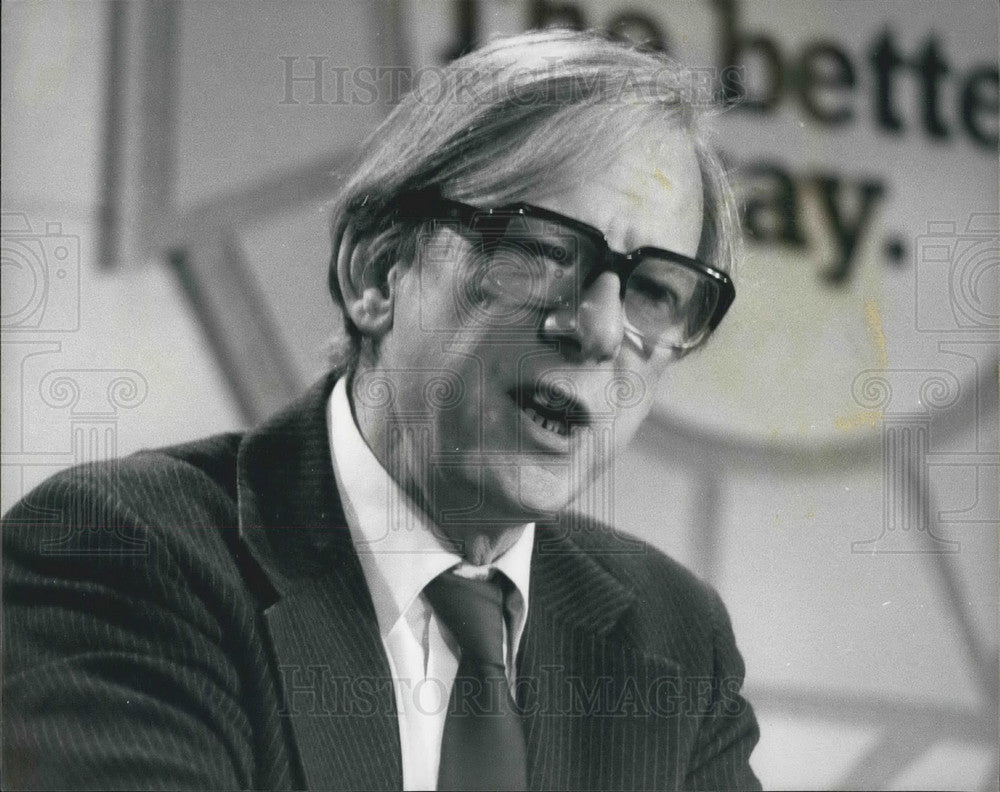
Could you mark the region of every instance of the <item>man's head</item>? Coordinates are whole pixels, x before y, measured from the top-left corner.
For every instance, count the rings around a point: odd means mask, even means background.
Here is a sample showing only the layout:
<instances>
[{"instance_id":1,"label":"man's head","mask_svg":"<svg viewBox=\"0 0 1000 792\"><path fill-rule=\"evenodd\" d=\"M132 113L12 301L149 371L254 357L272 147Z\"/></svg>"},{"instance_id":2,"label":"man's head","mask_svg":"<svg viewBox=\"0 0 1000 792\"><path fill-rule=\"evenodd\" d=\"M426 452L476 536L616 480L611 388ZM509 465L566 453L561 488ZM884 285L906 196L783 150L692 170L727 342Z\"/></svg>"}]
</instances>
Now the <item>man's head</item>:
<instances>
[{"instance_id":1,"label":"man's head","mask_svg":"<svg viewBox=\"0 0 1000 792\"><path fill-rule=\"evenodd\" d=\"M373 136L335 208L330 283L354 346L353 401L358 424L379 460L442 525L516 522L548 516L561 509L604 468L649 412L655 386L666 366L706 338L731 298L725 276L736 257L736 216L721 167L703 141L691 95L697 85L672 62L587 33L545 32L502 40L450 65L433 84L406 97Z\"/></svg>"}]
</instances>

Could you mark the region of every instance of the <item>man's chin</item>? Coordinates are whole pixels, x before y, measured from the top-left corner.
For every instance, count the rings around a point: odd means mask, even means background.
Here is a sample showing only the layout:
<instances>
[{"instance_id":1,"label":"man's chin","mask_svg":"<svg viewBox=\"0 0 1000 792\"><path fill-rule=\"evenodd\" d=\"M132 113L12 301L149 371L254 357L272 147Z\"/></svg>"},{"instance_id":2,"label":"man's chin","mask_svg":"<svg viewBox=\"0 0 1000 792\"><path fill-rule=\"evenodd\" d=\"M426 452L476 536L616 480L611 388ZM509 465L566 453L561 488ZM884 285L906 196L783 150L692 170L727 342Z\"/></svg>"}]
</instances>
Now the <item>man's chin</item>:
<instances>
[{"instance_id":1,"label":"man's chin","mask_svg":"<svg viewBox=\"0 0 1000 792\"><path fill-rule=\"evenodd\" d=\"M482 468L473 475L453 477L446 482L440 479L435 483L439 504L449 503L445 509L456 523L510 524L553 521L590 482L567 462L540 464L534 461L526 464L523 459L512 458L486 468Z\"/></svg>"},{"instance_id":2,"label":"man's chin","mask_svg":"<svg viewBox=\"0 0 1000 792\"><path fill-rule=\"evenodd\" d=\"M553 497L553 491L535 491L533 487L516 493L505 493L498 497L496 492L493 497L483 502L474 510L465 513L448 522L455 524L461 524L463 528L474 528L485 529L491 526L501 528L534 522L545 522L555 520L560 512L568 505L570 499L563 497Z\"/></svg>"},{"instance_id":3,"label":"man's chin","mask_svg":"<svg viewBox=\"0 0 1000 792\"><path fill-rule=\"evenodd\" d=\"M557 471L545 470L522 470L517 495L517 504L527 521L541 522L552 521L566 508L580 490L583 482L575 482L569 468Z\"/></svg>"}]
</instances>

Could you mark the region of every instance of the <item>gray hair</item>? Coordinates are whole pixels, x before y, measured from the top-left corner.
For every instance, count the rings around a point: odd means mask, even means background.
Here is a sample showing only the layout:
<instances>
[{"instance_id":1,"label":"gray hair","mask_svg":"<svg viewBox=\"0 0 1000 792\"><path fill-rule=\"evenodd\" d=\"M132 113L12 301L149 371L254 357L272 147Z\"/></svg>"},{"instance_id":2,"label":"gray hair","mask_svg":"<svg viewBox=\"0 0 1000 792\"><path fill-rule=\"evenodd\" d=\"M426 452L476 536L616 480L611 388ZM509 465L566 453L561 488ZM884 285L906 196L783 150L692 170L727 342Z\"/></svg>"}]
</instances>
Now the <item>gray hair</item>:
<instances>
[{"instance_id":1,"label":"gray hair","mask_svg":"<svg viewBox=\"0 0 1000 792\"><path fill-rule=\"evenodd\" d=\"M500 38L436 71L432 87L421 81L392 111L368 139L353 172L334 201L332 220L332 254L328 284L335 303L345 308L337 275L338 257L346 229L372 240L366 270L381 284L393 263L414 260L421 228L394 220L386 210L403 193L433 188L449 198L486 206L497 206L523 198L525 193L557 180L561 172L577 163L595 167L608 163L644 118L661 118L690 133L701 170L704 194L704 215L698 256L712 267L733 274L740 255L741 239L735 201L723 165L708 143L703 120L714 107L713 84L664 55L642 50L595 32L548 30ZM348 348L338 353L349 368L355 362L362 335L343 311ZM587 124L575 123L586 112Z\"/></svg>"}]
</instances>

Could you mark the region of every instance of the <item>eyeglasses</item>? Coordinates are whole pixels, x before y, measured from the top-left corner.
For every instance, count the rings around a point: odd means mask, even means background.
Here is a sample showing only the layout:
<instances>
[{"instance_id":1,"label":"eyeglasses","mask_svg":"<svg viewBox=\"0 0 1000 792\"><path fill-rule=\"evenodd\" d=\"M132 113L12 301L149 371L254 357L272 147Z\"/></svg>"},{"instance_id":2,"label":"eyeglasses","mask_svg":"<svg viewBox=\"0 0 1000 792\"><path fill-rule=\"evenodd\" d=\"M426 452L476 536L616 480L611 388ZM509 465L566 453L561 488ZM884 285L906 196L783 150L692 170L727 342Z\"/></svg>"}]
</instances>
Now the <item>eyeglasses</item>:
<instances>
[{"instance_id":1,"label":"eyeglasses","mask_svg":"<svg viewBox=\"0 0 1000 792\"><path fill-rule=\"evenodd\" d=\"M403 217L459 223L480 251L478 276L472 279L480 298L550 313L559 310L575 311L584 292L606 271L617 275L626 333L646 350L668 349L677 354L686 354L703 342L719 324L735 298L735 288L728 275L693 258L657 247L642 247L625 254L611 250L603 233L594 227L552 211L524 203L487 210L442 197L437 193L408 193L393 203L393 210Z\"/></svg>"}]
</instances>

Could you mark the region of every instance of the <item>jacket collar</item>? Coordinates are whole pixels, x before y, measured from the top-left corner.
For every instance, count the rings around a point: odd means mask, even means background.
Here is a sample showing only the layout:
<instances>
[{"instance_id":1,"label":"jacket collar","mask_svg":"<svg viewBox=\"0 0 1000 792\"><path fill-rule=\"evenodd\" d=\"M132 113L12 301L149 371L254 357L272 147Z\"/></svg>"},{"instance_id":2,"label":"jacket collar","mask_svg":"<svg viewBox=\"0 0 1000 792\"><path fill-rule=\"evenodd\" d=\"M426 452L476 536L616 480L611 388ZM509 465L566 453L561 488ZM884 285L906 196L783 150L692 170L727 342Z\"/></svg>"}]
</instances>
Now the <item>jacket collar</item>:
<instances>
[{"instance_id":1,"label":"jacket collar","mask_svg":"<svg viewBox=\"0 0 1000 792\"><path fill-rule=\"evenodd\" d=\"M288 717L295 739L303 784L310 789L400 789L402 782L398 727L390 673L379 635L374 609L339 500L332 467L324 407L337 376L331 373L293 404L244 438L237 456L237 488L241 539L270 585L262 620L270 638L283 702L282 715Z\"/></svg>"},{"instance_id":2,"label":"jacket collar","mask_svg":"<svg viewBox=\"0 0 1000 792\"><path fill-rule=\"evenodd\" d=\"M280 596L288 593L323 570L325 563L343 561L343 551L351 546L334 479L326 429L325 402L337 377L332 373L313 386L297 401L246 436L240 446L237 458L237 483L240 535Z\"/></svg>"}]
</instances>

